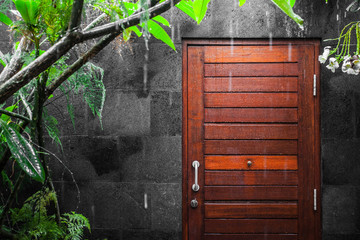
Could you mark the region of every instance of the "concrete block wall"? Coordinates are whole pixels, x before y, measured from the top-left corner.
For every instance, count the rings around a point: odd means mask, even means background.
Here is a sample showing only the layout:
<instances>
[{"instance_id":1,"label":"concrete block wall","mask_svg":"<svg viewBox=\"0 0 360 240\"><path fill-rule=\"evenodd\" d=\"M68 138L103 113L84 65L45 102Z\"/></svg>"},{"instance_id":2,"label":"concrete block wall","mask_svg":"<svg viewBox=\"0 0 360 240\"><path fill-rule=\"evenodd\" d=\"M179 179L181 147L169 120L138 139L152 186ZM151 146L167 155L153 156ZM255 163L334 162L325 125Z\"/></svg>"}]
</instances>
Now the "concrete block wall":
<instances>
[{"instance_id":1,"label":"concrete block wall","mask_svg":"<svg viewBox=\"0 0 360 240\"><path fill-rule=\"evenodd\" d=\"M337 36L346 22L357 20L357 14L345 13L345 8L352 0L339 1L331 0L326 5L324 1L298 0L295 9L305 20L305 30L301 31L296 25L269 1L257 0L248 0L244 6L238 8L238 0L212 0L206 17L200 27L176 9L163 15L169 20L173 27L168 33L174 39L177 53L154 38L149 40L148 81L144 84L145 45L142 39L136 40L128 46L119 46L115 43L104 50L94 59L94 63L103 67L105 71L105 83L107 94L103 116L102 127L79 97L72 96L75 106L76 125L74 130L66 109L66 100L61 98L49 106L49 111L60 121L63 146L63 152L50 145L52 152L57 152L67 169L57 160L52 160L52 168L63 211L75 210L82 213L90 219L92 227L92 239L117 239L144 240L181 239L181 100L181 62L181 38L266 38L270 41L274 38L332 38ZM321 65L321 119L323 240L351 240L360 239L360 85L359 76L348 76L338 71L334 74ZM8 47L8 39L1 34L0 49ZM147 208L145 208L144 198L147 194ZM80 201L77 187L80 191Z\"/></svg>"}]
</instances>

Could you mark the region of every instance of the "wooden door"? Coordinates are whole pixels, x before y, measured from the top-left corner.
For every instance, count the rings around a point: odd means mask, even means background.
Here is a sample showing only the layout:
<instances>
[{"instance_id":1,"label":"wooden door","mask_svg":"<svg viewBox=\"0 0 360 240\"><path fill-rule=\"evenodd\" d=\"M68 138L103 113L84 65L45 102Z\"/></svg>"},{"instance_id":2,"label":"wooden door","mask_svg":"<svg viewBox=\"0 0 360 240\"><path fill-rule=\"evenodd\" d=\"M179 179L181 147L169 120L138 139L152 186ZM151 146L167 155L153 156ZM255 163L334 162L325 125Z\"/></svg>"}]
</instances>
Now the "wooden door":
<instances>
[{"instance_id":1,"label":"wooden door","mask_svg":"<svg viewBox=\"0 0 360 240\"><path fill-rule=\"evenodd\" d=\"M266 40L210 41L189 40L183 43L183 239L196 240L296 240L316 240L321 238L320 207L319 94L319 66L317 61L319 42L314 40L273 41L271 45ZM192 165L195 160L199 162L198 173L199 191L193 190L196 168ZM314 91L314 79L318 86ZM191 207L192 200L198 204Z\"/></svg>"}]
</instances>

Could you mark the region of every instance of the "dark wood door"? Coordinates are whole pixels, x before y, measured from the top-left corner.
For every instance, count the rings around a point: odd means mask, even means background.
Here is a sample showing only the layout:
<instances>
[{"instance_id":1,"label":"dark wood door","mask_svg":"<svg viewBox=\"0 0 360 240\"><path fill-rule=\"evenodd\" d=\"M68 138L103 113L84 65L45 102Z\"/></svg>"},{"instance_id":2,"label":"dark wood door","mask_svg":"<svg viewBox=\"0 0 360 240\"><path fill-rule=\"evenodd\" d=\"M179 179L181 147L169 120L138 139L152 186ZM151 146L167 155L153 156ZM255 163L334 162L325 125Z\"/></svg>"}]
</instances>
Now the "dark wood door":
<instances>
[{"instance_id":1,"label":"dark wood door","mask_svg":"<svg viewBox=\"0 0 360 240\"><path fill-rule=\"evenodd\" d=\"M253 41L247 40L229 41L205 41L185 41L183 47L183 239L198 240L264 240L313 240L321 238L320 219L320 199L319 86L314 90L314 82L319 85L319 66L316 60L318 53L319 42L312 40L273 41L271 45L266 41L259 40ZM197 169L199 190L194 187ZM194 161L199 161L199 166L195 168Z\"/></svg>"}]
</instances>

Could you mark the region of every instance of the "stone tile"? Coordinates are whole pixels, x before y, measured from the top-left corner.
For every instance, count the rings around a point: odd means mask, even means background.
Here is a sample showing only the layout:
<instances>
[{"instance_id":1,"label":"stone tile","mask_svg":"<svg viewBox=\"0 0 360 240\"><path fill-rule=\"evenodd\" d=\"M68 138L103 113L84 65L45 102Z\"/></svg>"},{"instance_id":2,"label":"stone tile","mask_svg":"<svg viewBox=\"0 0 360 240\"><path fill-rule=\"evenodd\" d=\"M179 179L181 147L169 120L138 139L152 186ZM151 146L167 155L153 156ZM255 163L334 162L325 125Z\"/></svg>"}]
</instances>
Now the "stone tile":
<instances>
[{"instance_id":1,"label":"stone tile","mask_svg":"<svg viewBox=\"0 0 360 240\"><path fill-rule=\"evenodd\" d=\"M84 239L95 240L122 240L122 230L117 229L95 228L95 229L93 228L90 234L84 236Z\"/></svg>"},{"instance_id":2,"label":"stone tile","mask_svg":"<svg viewBox=\"0 0 360 240\"><path fill-rule=\"evenodd\" d=\"M354 106L353 99L353 92L349 90L345 91L339 86L334 87L331 83L332 81L336 81L336 79L342 73L333 74L329 71L325 71L322 77L322 84L321 115L321 119L322 137L325 138L344 139L348 139L353 138L354 134L354 121L353 110Z\"/></svg>"},{"instance_id":3,"label":"stone tile","mask_svg":"<svg viewBox=\"0 0 360 240\"><path fill-rule=\"evenodd\" d=\"M107 92L107 96L103 113L102 129L97 118L93 117L89 115L89 131L90 135L109 135L136 136L145 135L150 132L150 98L140 98L134 93L125 93L118 90L112 90Z\"/></svg>"},{"instance_id":4,"label":"stone tile","mask_svg":"<svg viewBox=\"0 0 360 240\"><path fill-rule=\"evenodd\" d=\"M322 240L356 240L360 239L360 234L323 234L323 236Z\"/></svg>"},{"instance_id":5,"label":"stone tile","mask_svg":"<svg viewBox=\"0 0 360 240\"><path fill-rule=\"evenodd\" d=\"M145 154L143 160L139 164L140 174L139 179L149 182L166 183L180 183L182 174L181 169L182 164L181 155L181 137L150 137L145 139Z\"/></svg>"},{"instance_id":6,"label":"stone tile","mask_svg":"<svg viewBox=\"0 0 360 240\"><path fill-rule=\"evenodd\" d=\"M323 184L330 185L360 185L360 181L359 177L360 167L359 157L360 153L360 140L340 140L325 139L322 144L323 180Z\"/></svg>"},{"instance_id":7,"label":"stone tile","mask_svg":"<svg viewBox=\"0 0 360 240\"><path fill-rule=\"evenodd\" d=\"M89 182L83 182L79 181L73 182L58 181L54 181L54 186L56 190L58 197L61 213L71 212L74 211L83 215L89 220L91 228L93 227L95 222L94 207L94 200L93 196L94 196L93 192L94 190L92 184Z\"/></svg>"},{"instance_id":8,"label":"stone tile","mask_svg":"<svg viewBox=\"0 0 360 240\"><path fill-rule=\"evenodd\" d=\"M151 99L151 136L172 136L181 135L181 126L182 120L181 116L182 102L181 93L173 92L153 92Z\"/></svg>"},{"instance_id":9,"label":"stone tile","mask_svg":"<svg viewBox=\"0 0 360 240\"><path fill-rule=\"evenodd\" d=\"M143 153L143 143L141 137L71 137L63 140L64 148L64 152L60 158L67 167L68 169L64 168L57 160L52 159L51 163L54 179L71 181L72 179L69 170L72 172L76 180L96 181L134 181L138 179L139 171L137 164L142 161Z\"/></svg>"},{"instance_id":10,"label":"stone tile","mask_svg":"<svg viewBox=\"0 0 360 240\"><path fill-rule=\"evenodd\" d=\"M181 236L182 237L180 232L176 232L156 231L151 231L145 230L141 231L137 230L125 230L123 233L123 239L130 240L181 240Z\"/></svg>"},{"instance_id":11,"label":"stone tile","mask_svg":"<svg viewBox=\"0 0 360 240\"><path fill-rule=\"evenodd\" d=\"M322 217L323 225L323 232L327 234L360 234L360 187L355 187L343 185L339 186L327 185L323 185L323 200L322 207L323 219Z\"/></svg>"},{"instance_id":12,"label":"stone tile","mask_svg":"<svg viewBox=\"0 0 360 240\"><path fill-rule=\"evenodd\" d=\"M177 232L181 231L182 224L181 215L182 198L181 197L181 184L151 184L151 205L152 209L151 212L152 226L152 230L172 231Z\"/></svg>"},{"instance_id":13,"label":"stone tile","mask_svg":"<svg viewBox=\"0 0 360 240\"><path fill-rule=\"evenodd\" d=\"M94 183L95 193L95 228L131 229L149 229L151 225L151 207L147 209L144 208L144 195L147 191L145 185L138 183L128 183L98 182Z\"/></svg>"},{"instance_id":14,"label":"stone tile","mask_svg":"<svg viewBox=\"0 0 360 240\"><path fill-rule=\"evenodd\" d=\"M78 135L87 135L87 120L86 118L87 112L91 112L88 106L82 99L81 93L77 95L75 94L69 94L69 102L73 109L74 119L74 124L72 123L70 115L68 109L68 102L64 94L59 90L54 93L54 97L46 102L46 107L49 115L55 117L58 122L58 128L60 132L61 136Z\"/></svg>"}]
</instances>

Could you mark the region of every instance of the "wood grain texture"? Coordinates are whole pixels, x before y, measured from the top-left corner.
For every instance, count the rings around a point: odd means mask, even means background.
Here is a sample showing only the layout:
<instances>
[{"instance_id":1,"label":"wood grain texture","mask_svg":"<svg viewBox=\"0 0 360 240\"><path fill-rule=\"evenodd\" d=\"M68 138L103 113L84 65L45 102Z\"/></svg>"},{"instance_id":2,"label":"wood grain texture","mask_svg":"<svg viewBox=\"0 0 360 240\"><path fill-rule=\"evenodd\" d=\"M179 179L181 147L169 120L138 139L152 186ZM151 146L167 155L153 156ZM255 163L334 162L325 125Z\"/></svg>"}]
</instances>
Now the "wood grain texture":
<instances>
[{"instance_id":1,"label":"wood grain texture","mask_svg":"<svg viewBox=\"0 0 360 240\"><path fill-rule=\"evenodd\" d=\"M194 169L192 166L192 162L197 159L200 163L200 166L204 166L203 157L203 117L204 119L203 110L204 106L202 101L203 91L203 47L188 47L188 110L187 114L188 126L188 144L192 150L187 152L189 161L187 163L187 171L188 181L194 181L195 177ZM203 239L203 230L202 230L204 223L203 221L204 195L203 187L197 192L192 191L191 186L193 184L189 184L188 191L188 197L187 208L189 208L189 218L187 219L189 226L198 226L189 228L189 240ZM199 185L204 186L204 167L199 167ZM190 201L196 198L199 204L198 208L194 209L190 207Z\"/></svg>"},{"instance_id":2,"label":"wood grain texture","mask_svg":"<svg viewBox=\"0 0 360 240\"><path fill-rule=\"evenodd\" d=\"M297 107L298 103L298 97L297 93L205 93L205 107L251 107L271 107L269 108L278 107Z\"/></svg>"},{"instance_id":3,"label":"wood grain texture","mask_svg":"<svg viewBox=\"0 0 360 240\"><path fill-rule=\"evenodd\" d=\"M249 62L296 62L298 59L298 51L296 46L287 45L283 46L205 46L205 63L211 63L226 62L230 63Z\"/></svg>"},{"instance_id":4,"label":"wood grain texture","mask_svg":"<svg viewBox=\"0 0 360 240\"><path fill-rule=\"evenodd\" d=\"M205 108L205 122L224 122L239 123L243 122L254 123L296 123L298 119L297 108Z\"/></svg>"},{"instance_id":5,"label":"wood grain texture","mask_svg":"<svg viewBox=\"0 0 360 240\"><path fill-rule=\"evenodd\" d=\"M295 186L235 186L205 186L205 200L209 201L214 200L297 200L298 194L298 188Z\"/></svg>"},{"instance_id":6,"label":"wood grain texture","mask_svg":"<svg viewBox=\"0 0 360 240\"><path fill-rule=\"evenodd\" d=\"M277 155L290 155L297 154L297 140L205 140L204 150L205 154L221 155L224 154L253 154L260 155L258 154Z\"/></svg>"},{"instance_id":7,"label":"wood grain texture","mask_svg":"<svg viewBox=\"0 0 360 240\"><path fill-rule=\"evenodd\" d=\"M205 218L212 219L217 219L221 218L225 219L244 218L264 218L297 218L297 214L298 210L297 203L205 203Z\"/></svg>"},{"instance_id":8,"label":"wood grain texture","mask_svg":"<svg viewBox=\"0 0 360 240\"><path fill-rule=\"evenodd\" d=\"M298 129L296 124L205 124L205 139L298 139Z\"/></svg>"},{"instance_id":9,"label":"wood grain texture","mask_svg":"<svg viewBox=\"0 0 360 240\"><path fill-rule=\"evenodd\" d=\"M205 232L208 233L271 233L297 233L298 231L297 224L297 220L293 219L231 219L227 220L221 219L205 219Z\"/></svg>"},{"instance_id":10,"label":"wood grain texture","mask_svg":"<svg viewBox=\"0 0 360 240\"><path fill-rule=\"evenodd\" d=\"M297 170L298 166L297 165L297 156L205 156L205 168L208 170ZM251 161L251 166L248 166L248 161Z\"/></svg>"},{"instance_id":11,"label":"wood grain texture","mask_svg":"<svg viewBox=\"0 0 360 240\"><path fill-rule=\"evenodd\" d=\"M298 173L295 171L205 171L205 185L209 186L212 185L228 186L251 185L285 185L289 186L292 185L296 186L298 183Z\"/></svg>"},{"instance_id":12,"label":"wood grain texture","mask_svg":"<svg viewBox=\"0 0 360 240\"><path fill-rule=\"evenodd\" d=\"M297 77L240 77L228 77L224 78L223 77L219 78L204 78L204 91L207 92L297 92Z\"/></svg>"},{"instance_id":13,"label":"wood grain texture","mask_svg":"<svg viewBox=\"0 0 360 240\"><path fill-rule=\"evenodd\" d=\"M205 234L205 236L204 240L298 240L298 235L296 234L271 234L265 233L267 234Z\"/></svg>"},{"instance_id":14,"label":"wood grain texture","mask_svg":"<svg viewBox=\"0 0 360 240\"><path fill-rule=\"evenodd\" d=\"M296 77L298 74L298 64L296 63L247 63L229 64L223 63L225 64L205 64L205 77L230 77L228 76L237 77L260 77L269 76Z\"/></svg>"}]
</instances>

